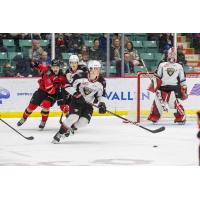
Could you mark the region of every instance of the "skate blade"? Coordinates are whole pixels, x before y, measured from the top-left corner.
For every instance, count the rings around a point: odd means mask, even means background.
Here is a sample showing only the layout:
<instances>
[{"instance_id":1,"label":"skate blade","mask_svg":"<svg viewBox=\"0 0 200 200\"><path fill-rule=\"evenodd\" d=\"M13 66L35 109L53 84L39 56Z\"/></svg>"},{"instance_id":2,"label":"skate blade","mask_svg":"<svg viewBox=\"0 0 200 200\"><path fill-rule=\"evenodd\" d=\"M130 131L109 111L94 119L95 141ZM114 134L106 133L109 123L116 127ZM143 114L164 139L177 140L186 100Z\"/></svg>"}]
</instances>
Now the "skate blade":
<instances>
[{"instance_id":1,"label":"skate blade","mask_svg":"<svg viewBox=\"0 0 200 200\"><path fill-rule=\"evenodd\" d=\"M57 140L53 139L51 143L55 144L59 144L59 142Z\"/></svg>"}]
</instances>

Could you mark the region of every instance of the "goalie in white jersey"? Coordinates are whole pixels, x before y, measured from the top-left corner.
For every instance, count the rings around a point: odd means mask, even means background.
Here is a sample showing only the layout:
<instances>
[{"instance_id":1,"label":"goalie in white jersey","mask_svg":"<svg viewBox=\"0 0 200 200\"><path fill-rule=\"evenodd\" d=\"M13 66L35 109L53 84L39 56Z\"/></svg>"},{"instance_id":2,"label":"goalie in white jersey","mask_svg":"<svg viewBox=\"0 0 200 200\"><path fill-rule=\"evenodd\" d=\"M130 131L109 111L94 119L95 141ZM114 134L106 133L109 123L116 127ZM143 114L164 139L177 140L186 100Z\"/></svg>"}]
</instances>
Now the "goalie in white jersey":
<instances>
[{"instance_id":1,"label":"goalie in white jersey","mask_svg":"<svg viewBox=\"0 0 200 200\"><path fill-rule=\"evenodd\" d=\"M90 61L88 64L89 73L87 78L79 78L75 80L74 81L71 86L66 88L66 91L70 94L72 98L70 104L70 110L68 118L63 122L61 126L59 131L56 134L53 139L53 143L59 143L61 138L63 138L68 137L71 131L72 131L71 127L73 124L76 128L83 127L89 123L93 113L93 106L90 104L97 103L98 101L99 113L103 113L102 114L106 112L106 106L104 102L105 98L105 89L106 83L104 78L100 75L101 66L100 62L93 60L95 61Z\"/></svg>"},{"instance_id":2,"label":"goalie in white jersey","mask_svg":"<svg viewBox=\"0 0 200 200\"><path fill-rule=\"evenodd\" d=\"M148 120L152 121L153 122L157 122L160 118L162 115L163 111L169 112L173 112L175 117L174 122L177 123L183 124L186 122L186 118L184 109L178 99L184 100L187 99L187 90L185 74L182 65L176 63L176 54L174 49L173 48L168 51L167 62L162 62L155 73L155 79L152 80L152 83L149 88L150 91L155 93L155 99L152 106L150 116L149 114Z\"/></svg>"}]
</instances>

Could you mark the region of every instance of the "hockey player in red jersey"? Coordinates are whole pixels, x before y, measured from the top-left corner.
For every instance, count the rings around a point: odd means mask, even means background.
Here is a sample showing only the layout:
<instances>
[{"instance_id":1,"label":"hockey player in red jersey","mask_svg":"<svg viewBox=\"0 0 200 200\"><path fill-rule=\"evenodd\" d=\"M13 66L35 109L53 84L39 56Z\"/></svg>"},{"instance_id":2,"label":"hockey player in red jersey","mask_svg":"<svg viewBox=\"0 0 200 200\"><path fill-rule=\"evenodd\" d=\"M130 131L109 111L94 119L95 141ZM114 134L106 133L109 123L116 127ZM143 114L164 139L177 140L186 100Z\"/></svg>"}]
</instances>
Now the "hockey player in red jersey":
<instances>
[{"instance_id":1,"label":"hockey player in red jersey","mask_svg":"<svg viewBox=\"0 0 200 200\"><path fill-rule=\"evenodd\" d=\"M70 132L72 131L71 127L73 124L77 128L86 126L90 121L93 113L93 108L91 104L92 103L97 103L98 101L99 113L105 113L106 111L106 106L104 102L105 100L105 90L106 84L105 80L101 75L100 73L101 65L98 61L90 61L88 64L89 73L87 78L79 78L75 80L71 86L66 88L66 91L71 95L70 110L69 116L62 124L59 131L56 134L53 139L53 143L59 143L62 136L64 138L69 136Z\"/></svg>"},{"instance_id":2,"label":"hockey player in red jersey","mask_svg":"<svg viewBox=\"0 0 200 200\"><path fill-rule=\"evenodd\" d=\"M176 54L174 49L173 48L168 51L168 53L167 62L162 62L159 66L155 73L155 78L149 88L150 91L155 93L155 99L152 106L150 116L149 114L148 120L152 121L153 122L157 122L160 118L162 115L163 111L169 112L173 112L175 117L174 122L176 123L183 124L186 122L186 118L184 109L178 99L184 100L187 99L187 90L185 74L183 68L180 64L176 63Z\"/></svg>"},{"instance_id":3,"label":"hockey player in red jersey","mask_svg":"<svg viewBox=\"0 0 200 200\"><path fill-rule=\"evenodd\" d=\"M62 90L63 90L66 84L66 77L62 72L60 68L60 61L54 59L51 66L39 64L37 63L33 63L33 67L38 70L41 74L41 78L38 80L39 88L37 91L35 91L32 97L28 106L25 110L23 114L23 117L18 121L17 125L20 126L24 123L31 114L38 106L42 106L42 112L41 110L42 119L39 128L44 128L48 118L49 114L50 107L52 107L56 101L60 107L60 109L64 112L69 112L69 106L63 100Z\"/></svg>"}]
</instances>

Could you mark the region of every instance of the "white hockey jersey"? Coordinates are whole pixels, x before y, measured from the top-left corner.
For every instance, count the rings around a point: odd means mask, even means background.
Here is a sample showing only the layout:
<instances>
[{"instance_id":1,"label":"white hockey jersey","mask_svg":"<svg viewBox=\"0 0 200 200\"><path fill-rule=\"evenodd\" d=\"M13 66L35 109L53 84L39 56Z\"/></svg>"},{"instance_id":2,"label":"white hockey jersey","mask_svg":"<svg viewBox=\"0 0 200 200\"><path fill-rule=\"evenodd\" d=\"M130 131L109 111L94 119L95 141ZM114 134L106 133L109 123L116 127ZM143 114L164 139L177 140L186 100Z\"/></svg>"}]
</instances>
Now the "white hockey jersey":
<instances>
[{"instance_id":1,"label":"white hockey jersey","mask_svg":"<svg viewBox=\"0 0 200 200\"><path fill-rule=\"evenodd\" d=\"M76 76L82 76L80 75L84 72L83 71L78 69L75 73L71 73L70 71L67 71L66 76L67 80L69 83L73 83L73 82L76 78Z\"/></svg>"},{"instance_id":2,"label":"white hockey jersey","mask_svg":"<svg viewBox=\"0 0 200 200\"><path fill-rule=\"evenodd\" d=\"M84 98L86 102L93 103L95 98L97 98L99 102L103 102L105 101L105 97L103 96L104 92L104 88L102 84L103 83L97 82L99 81L94 82L90 82L87 78L83 78L75 80L71 87L67 87L66 90L67 92L73 96L78 90L82 95Z\"/></svg>"},{"instance_id":3,"label":"white hockey jersey","mask_svg":"<svg viewBox=\"0 0 200 200\"><path fill-rule=\"evenodd\" d=\"M184 71L182 65L181 65L177 63L164 62L160 64L155 75L161 79L162 80L162 84L161 86L171 85L174 86L179 84L184 85L186 84L186 79Z\"/></svg>"}]
</instances>

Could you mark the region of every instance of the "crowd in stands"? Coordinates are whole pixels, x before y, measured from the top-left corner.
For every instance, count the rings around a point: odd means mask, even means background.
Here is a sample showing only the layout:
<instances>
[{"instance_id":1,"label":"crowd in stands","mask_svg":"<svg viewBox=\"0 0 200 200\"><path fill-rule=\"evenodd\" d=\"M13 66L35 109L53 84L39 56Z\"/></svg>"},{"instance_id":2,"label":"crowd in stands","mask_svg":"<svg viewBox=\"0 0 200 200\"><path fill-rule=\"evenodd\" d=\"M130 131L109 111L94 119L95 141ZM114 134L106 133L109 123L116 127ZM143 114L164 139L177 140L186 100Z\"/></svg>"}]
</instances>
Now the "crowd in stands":
<instances>
[{"instance_id":1,"label":"crowd in stands","mask_svg":"<svg viewBox=\"0 0 200 200\"><path fill-rule=\"evenodd\" d=\"M5 59L1 61L2 72L2 76L9 77L28 77L39 76L38 72L31 68L31 62L34 61L45 64L50 64L51 59L50 54L51 56L51 34L47 33L1 33L0 36L0 53L4 53L8 56L11 52L17 54L11 59ZM5 40L14 40L14 47L13 45L14 50L9 50L9 47L6 47L3 42ZM30 40L30 46L26 47L26 48L20 45L20 40ZM39 41L41 40L48 40L49 42L47 46L43 47L42 48Z\"/></svg>"},{"instance_id":2,"label":"crowd in stands","mask_svg":"<svg viewBox=\"0 0 200 200\"><path fill-rule=\"evenodd\" d=\"M162 56L159 61L154 62L152 65L157 65L161 60L166 61L166 53L174 44L173 34L167 33L147 33L142 41L138 41L137 34L133 35L128 33L124 35L124 45L122 48L122 34L118 33L110 34L109 48L107 47L108 41L107 43L108 33L90 34L68 33L57 33L55 36L55 55L57 59L61 59L66 67L68 66L68 59L63 57L63 54L74 54L78 55L81 65L86 65L89 60L100 60L105 69L106 68L107 58L107 49L109 49L109 57L110 65L115 69L114 72L108 72L114 76L121 76L121 69L123 65L125 75L137 73L135 69L143 66L146 61L142 54L147 53L151 53L151 49L147 51L135 45L135 42L143 43L150 40L156 44L156 50L151 54L161 54ZM51 60L51 39L52 35L47 33L4 33L6 34L0 33L0 52L9 53L9 49L4 45L3 40L8 39L14 40L15 52L20 52L12 59L0 64L3 68L3 76L9 76L26 77L39 76L38 72L34 70L30 67L30 64L33 60L43 64L50 64ZM177 49L177 56L178 62L184 65L187 63L183 51L183 46L179 45ZM26 47L26 54L20 44L20 40L31 40L31 45L28 50ZM195 46L200 40L200 34L196 34L193 40ZM40 40L48 40L49 42L47 46L41 46ZM122 53L124 53L124 63L122 63ZM147 68L151 64L147 63ZM151 72L151 68L147 70Z\"/></svg>"},{"instance_id":3,"label":"crowd in stands","mask_svg":"<svg viewBox=\"0 0 200 200\"><path fill-rule=\"evenodd\" d=\"M200 33L183 33L180 35L185 36L186 36L189 43L190 41L191 45L190 47L195 49L195 53L194 51L195 54L200 54Z\"/></svg>"},{"instance_id":4,"label":"crowd in stands","mask_svg":"<svg viewBox=\"0 0 200 200\"><path fill-rule=\"evenodd\" d=\"M93 59L100 60L104 65L107 57L107 40L108 34L105 33L101 34L95 34L95 37L93 37L92 41L89 38L94 34L89 34L87 39L84 38L84 34L72 33L60 33L56 35L56 56L58 59L62 59L62 53L72 53L78 55L82 64L87 63L88 60ZM119 69L122 64L120 64L122 57L122 49L121 42L122 34L116 33L110 35L110 65L116 67L116 75L122 75ZM140 54L137 49L134 45L132 41L131 34L125 34L124 39L124 51L127 58L133 67L133 69L129 71L134 74L134 66L142 66L141 58ZM173 34L152 34L147 34L147 40L156 42L158 46L158 53L164 53L173 46ZM124 70L126 74L127 68L124 64ZM91 43L88 46L87 42L90 40Z\"/></svg>"}]
</instances>

